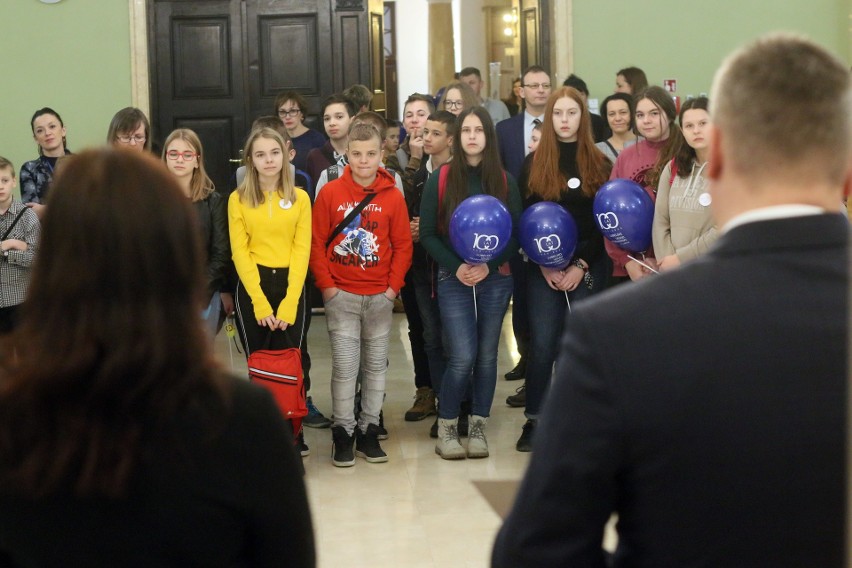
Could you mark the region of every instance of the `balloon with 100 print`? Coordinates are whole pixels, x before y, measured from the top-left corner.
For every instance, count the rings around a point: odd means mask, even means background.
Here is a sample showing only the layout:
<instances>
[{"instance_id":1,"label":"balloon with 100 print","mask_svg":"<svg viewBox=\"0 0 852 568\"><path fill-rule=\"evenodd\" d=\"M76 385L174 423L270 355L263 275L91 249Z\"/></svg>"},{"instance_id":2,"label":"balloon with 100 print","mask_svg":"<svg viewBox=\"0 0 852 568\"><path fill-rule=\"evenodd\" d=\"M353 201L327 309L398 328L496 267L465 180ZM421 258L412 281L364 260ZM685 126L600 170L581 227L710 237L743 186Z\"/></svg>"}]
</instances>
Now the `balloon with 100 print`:
<instances>
[{"instance_id":1,"label":"balloon with 100 print","mask_svg":"<svg viewBox=\"0 0 852 568\"><path fill-rule=\"evenodd\" d=\"M468 264L482 264L494 259L505 249L511 236L512 228L511 216L505 205L495 197L487 195L476 195L467 198L461 202L451 216L449 227L450 241L456 253Z\"/></svg>"},{"instance_id":2,"label":"balloon with 100 print","mask_svg":"<svg viewBox=\"0 0 852 568\"><path fill-rule=\"evenodd\" d=\"M596 193L593 204L593 212L598 226L602 234L614 244L625 250L636 253L642 253L651 246L651 229L655 208L653 200L639 184L627 179L615 179L607 182Z\"/></svg>"},{"instance_id":3,"label":"balloon with 100 print","mask_svg":"<svg viewBox=\"0 0 852 568\"><path fill-rule=\"evenodd\" d=\"M519 237L522 248L532 262L550 268L563 269L569 264L574 254L578 240L578 230L575 222L571 215L561 206L553 202L546 201L537 203L526 209L521 217L518 229Z\"/></svg>"}]
</instances>

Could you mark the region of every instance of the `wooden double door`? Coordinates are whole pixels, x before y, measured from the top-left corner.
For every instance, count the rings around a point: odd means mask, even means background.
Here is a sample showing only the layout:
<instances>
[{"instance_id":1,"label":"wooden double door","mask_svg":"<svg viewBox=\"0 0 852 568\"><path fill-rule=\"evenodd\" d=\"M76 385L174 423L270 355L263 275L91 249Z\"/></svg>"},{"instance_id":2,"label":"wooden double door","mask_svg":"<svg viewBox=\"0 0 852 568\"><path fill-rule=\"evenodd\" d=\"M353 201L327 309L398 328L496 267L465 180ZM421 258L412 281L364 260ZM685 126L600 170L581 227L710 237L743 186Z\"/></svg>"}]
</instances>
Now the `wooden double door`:
<instances>
[{"instance_id":1,"label":"wooden double door","mask_svg":"<svg viewBox=\"0 0 852 568\"><path fill-rule=\"evenodd\" d=\"M309 120L315 120L325 97L357 82L368 86L374 93L374 108L381 113L385 107L385 87L382 26L383 8L381 0L148 0L152 123L155 140L161 141L175 128L190 128L198 134L204 147L205 165L218 190L228 194L232 189L231 179L251 122L259 116L273 114L275 96L284 90L299 91L307 99Z\"/></svg>"}]
</instances>

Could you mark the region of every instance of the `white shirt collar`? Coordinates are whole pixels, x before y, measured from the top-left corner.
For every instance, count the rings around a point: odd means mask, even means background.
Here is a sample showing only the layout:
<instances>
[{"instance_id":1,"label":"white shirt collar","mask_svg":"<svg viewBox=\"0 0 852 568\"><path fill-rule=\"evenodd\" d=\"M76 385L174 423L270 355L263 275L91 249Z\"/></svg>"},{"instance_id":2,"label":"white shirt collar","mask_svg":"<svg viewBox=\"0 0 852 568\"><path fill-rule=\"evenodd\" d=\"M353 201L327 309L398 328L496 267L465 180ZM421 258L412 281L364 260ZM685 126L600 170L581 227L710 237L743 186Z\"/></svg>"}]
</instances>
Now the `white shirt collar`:
<instances>
[{"instance_id":1,"label":"white shirt collar","mask_svg":"<svg viewBox=\"0 0 852 568\"><path fill-rule=\"evenodd\" d=\"M754 222L807 216L823 214L827 211L817 206L802 204L785 204L754 209L747 211L736 216L731 219L721 228L721 232L726 232L738 226Z\"/></svg>"}]
</instances>

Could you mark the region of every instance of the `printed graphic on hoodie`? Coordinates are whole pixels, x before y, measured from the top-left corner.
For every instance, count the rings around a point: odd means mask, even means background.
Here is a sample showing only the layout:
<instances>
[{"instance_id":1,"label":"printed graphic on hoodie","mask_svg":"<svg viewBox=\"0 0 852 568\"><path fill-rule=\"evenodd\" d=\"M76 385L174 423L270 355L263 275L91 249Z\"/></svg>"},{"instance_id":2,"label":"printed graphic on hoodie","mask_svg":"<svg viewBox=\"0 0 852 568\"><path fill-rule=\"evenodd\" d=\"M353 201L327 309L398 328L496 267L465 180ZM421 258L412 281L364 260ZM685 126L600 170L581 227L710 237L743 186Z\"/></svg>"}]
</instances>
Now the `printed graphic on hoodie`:
<instances>
[{"instance_id":1,"label":"printed graphic on hoodie","mask_svg":"<svg viewBox=\"0 0 852 568\"><path fill-rule=\"evenodd\" d=\"M375 227L370 222L368 216L370 210L382 210L371 204L360 214L355 217L343 231L344 238L333 248L332 262L344 265L360 266L362 270L376 265L380 262L378 238L368 229ZM350 204L344 212L344 217L348 215L355 206Z\"/></svg>"}]
</instances>

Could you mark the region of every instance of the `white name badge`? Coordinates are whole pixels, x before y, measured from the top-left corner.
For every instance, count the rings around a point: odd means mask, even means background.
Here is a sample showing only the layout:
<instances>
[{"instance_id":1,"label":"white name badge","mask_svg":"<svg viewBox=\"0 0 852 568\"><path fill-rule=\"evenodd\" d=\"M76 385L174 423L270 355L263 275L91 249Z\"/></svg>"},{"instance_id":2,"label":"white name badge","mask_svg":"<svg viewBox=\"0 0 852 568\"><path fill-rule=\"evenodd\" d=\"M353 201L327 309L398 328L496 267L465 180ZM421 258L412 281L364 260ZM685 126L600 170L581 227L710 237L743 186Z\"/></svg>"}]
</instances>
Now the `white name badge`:
<instances>
[{"instance_id":1,"label":"white name badge","mask_svg":"<svg viewBox=\"0 0 852 568\"><path fill-rule=\"evenodd\" d=\"M291 208L292 207L292 203L288 200L286 200L282 198L279 202L279 205L281 208L286 210Z\"/></svg>"}]
</instances>

